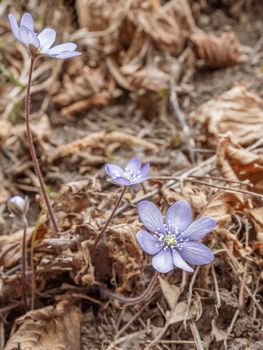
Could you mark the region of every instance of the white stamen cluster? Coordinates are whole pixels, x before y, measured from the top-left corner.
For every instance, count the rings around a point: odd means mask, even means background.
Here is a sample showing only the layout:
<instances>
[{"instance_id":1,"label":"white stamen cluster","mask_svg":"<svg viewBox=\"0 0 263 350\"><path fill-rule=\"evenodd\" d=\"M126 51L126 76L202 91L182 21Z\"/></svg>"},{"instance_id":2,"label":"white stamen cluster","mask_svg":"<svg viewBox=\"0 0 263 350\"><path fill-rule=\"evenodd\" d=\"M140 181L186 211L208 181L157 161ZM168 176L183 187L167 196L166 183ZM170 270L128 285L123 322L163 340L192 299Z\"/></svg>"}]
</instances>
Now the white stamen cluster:
<instances>
[{"instance_id":1,"label":"white stamen cluster","mask_svg":"<svg viewBox=\"0 0 263 350\"><path fill-rule=\"evenodd\" d=\"M162 232L160 227L157 227L157 230L155 231L155 235L158 239L160 243L157 243L157 246L161 246L165 251L169 248L175 248L175 247L180 250L182 250L183 246L190 240L188 239L182 239L182 238L178 240L177 237L179 233L177 228L176 225L169 220L168 223L169 223L169 227L165 224L164 223L165 233ZM172 225L173 227L173 233L171 230Z\"/></svg>"},{"instance_id":2,"label":"white stamen cluster","mask_svg":"<svg viewBox=\"0 0 263 350\"><path fill-rule=\"evenodd\" d=\"M124 172L123 177L132 182L133 181L137 180L137 179L141 178L142 175L141 174L139 171L137 173L133 173L129 168L125 168Z\"/></svg>"}]
</instances>

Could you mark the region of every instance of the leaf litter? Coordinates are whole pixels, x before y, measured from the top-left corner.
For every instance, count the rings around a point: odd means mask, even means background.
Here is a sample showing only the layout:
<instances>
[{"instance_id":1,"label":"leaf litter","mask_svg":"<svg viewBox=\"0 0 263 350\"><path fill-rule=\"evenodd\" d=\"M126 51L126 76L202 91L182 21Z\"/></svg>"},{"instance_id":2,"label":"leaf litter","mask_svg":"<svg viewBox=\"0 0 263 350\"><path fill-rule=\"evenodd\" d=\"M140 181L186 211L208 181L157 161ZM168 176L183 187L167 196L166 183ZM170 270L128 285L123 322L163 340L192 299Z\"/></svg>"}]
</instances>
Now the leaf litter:
<instances>
[{"instance_id":1,"label":"leaf litter","mask_svg":"<svg viewBox=\"0 0 263 350\"><path fill-rule=\"evenodd\" d=\"M36 221L42 204L36 193L37 182L31 164L22 125L24 86L28 69L23 48L14 46L5 21L1 22L1 35L8 44L0 53L2 63L19 84L7 74L1 76L2 88L0 141L1 149L1 170L0 253L0 310L3 321L4 349L26 348L53 349L189 349L200 348L260 349L262 318L262 234L263 230L262 175L262 90L257 88L262 82L259 71L262 60L260 41L260 4L252 4L248 12L242 11L243 1L238 12L231 1L220 9L200 1L88 1L78 0L75 6L66 6L62 0L48 8L42 1L34 11L45 21L50 17L53 27L61 27L62 9L66 11L65 32L70 40L77 40L86 54L75 60L55 65L48 62L38 66L35 73L32 100L34 137L44 174L49 184L61 230L56 237L50 227L45 213ZM212 265L197 268L193 276L178 270L161 277L149 301L131 307L104 300L99 290L102 285L125 295L138 295L147 287L152 273L149 263L136 242L135 235L140 226L134 204L146 195L164 209L180 198L189 201L196 216L211 215L217 219L217 229L205 239L216 255ZM131 158L136 153L146 162L151 159L153 175L174 176L174 180L164 181L152 178L142 190L125 193L123 207L110 226L106 242L101 242L96 256L92 259L90 251L101 226L108 216L118 193L115 187L105 181L102 165L108 161ZM29 195L31 202L28 247L34 230L35 309L24 314L21 305L20 258L22 233L18 224L11 221L5 210L5 202L9 196L20 191ZM184 112L194 140L194 158L190 159L185 131L170 101L172 75L178 105ZM242 21L252 29L241 45L238 39L243 33L239 28ZM231 23L226 33L224 19ZM17 3L16 12L23 12ZM218 91L218 79L222 82Z\"/></svg>"}]
</instances>

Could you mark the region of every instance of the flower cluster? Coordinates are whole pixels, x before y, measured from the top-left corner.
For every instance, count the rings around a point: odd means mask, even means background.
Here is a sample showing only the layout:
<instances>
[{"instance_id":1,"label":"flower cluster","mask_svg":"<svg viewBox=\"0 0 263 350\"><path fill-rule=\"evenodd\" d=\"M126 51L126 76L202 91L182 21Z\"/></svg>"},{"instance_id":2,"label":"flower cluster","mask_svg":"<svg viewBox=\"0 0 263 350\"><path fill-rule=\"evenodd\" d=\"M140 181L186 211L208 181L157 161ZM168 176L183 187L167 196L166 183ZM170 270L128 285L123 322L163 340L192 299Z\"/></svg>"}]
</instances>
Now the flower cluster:
<instances>
[{"instance_id":1,"label":"flower cluster","mask_svg":"<svg viewBox=\"0 0 263 350\"><path fill-rule=\"evenodd\" d=\"M183 200L175 203L168 209L165 220L157 207L152 203L148 201L143 201L139 203L138 210L141 221L144 225L151 233L145 230L141 230L137 233L136 237L142 249L149 255L154 255L152 262L153 267L159 272L166 273L177 267L189 272L193 272L193 268L187 264L201 265L210 263L214 259L212 251L199 241L216 227L216 221L210 217L202 217L192 222L192 212L190 206L187 201ZM140 159L134 158L128 162L127 166L123 169L117 165L111 164L105 164L105 172L111 177L113 183L125 186L133 186L148 179L149 163L142 167Z\"/></svg>"},{"instance_id":2,"label":"flower cluster","mask_svg":"<svg viewBox=\"0 0 263 350\"><path fill-rule=\"evenodd\" d=\"M36 56L43 55L48 56L59 59L65 59L78 56L82 53L75 51L77 46L77 45L73 43L66 43L62 44L52 47L56 39L56 33L54 29L48 28L43 29L38 35L35 33L33 19L30 13L25 13L22 17L19 26L13 14L9 14L9 20L12 32L16 39L18 40L28 48L32 56Z\"/></svg>"},{"instance_id":3,"label":"flower cluster","mask_svg":"<svg viewBox=\"0 0 263 350\"><path fill-rule=\"evenodd\" d=\"M138 209L140 218L142 222L147 230L141 230L137 233L136 237L140 246L147 254L154 255L152 262L153 267L160 273L166 273L172 270L176 267L192 273L193 269L190 265L201 265L209 263L214 259L212 251L199 241L216 227L216 221L210 217L202 217L192 222L192 212L190 206L187 201L182 200L175 203L168 209L164 220L162 215L158 208L152 203L148 201L143 201L139 203ZM43 29L39 34L35 33L33 19L30 13L24 13L19 24L18 24L13 14L9 14L9 19L13 35L23 44L28 48L32 58L31 62L33 67L34 57L41 56L48 56L59 59L65 59L80 55L80 52L76 51L77 46L73 43L66 43L55 46L53 46L56 39L56 32L50 28ZM105 170L113 183L124 187L123 191L114 208L108 220L99 235L95 245L106 230L119 205L127 187L134 187L148 179L150 164L142 165L140 158L133 158L128 163L124 169L117 165L113 164L105 164ZM28 201L18 196L10 198L8 204L8 208L12 215L25 221L28 208ZM49 215L53 217L52 210L50 209ZM48 204L47 198L47 208L52 208ZM41 176L39 175L41 184ZM29 98L27 102L29 104Z\"/></svg>"}]
</instances>

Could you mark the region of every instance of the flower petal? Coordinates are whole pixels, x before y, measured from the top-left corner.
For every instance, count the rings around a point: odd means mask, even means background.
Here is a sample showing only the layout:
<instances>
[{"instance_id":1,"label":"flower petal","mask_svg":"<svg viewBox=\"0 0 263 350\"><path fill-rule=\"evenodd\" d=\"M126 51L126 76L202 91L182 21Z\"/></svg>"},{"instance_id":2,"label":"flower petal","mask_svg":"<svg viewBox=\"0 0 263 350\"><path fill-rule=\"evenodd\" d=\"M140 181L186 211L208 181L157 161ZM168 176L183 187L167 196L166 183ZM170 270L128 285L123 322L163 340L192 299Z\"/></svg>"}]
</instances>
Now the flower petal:
<instances>
[{"instance_id":1,"label":"flower petal","mask_svg":"<svg viewBox=\"0 0 263 350\"><path fill-rule=\"evenodd\" d=\"M107 174L114 179L115 178L119 177L123 177L124 173L123 169L117 165L113 164L106 164L104 168Z\"/></svg>"},{"instance_id":2,"label":"flower petal","mask_svg":"<svg viewBox=\"0 0 263 350\"><path fill-rule=\"evenodd\" d=\"M19 35L21 42L22 42L27 46L32 45L36 48L38 48L40 47L40 43L39 40L34 32L30 30L24 26L21 26L19 31Z\"/></svg>"},{"instance_id":3,"label":"flower petal","mask_svg":"<svg viewBox=\"0 0 263 350\"><path fill-rule=\"evenodd\" d=\"M141 160L138 158L132 158L134 159L130 160L125 168L126 171L132 173L132 174L136 174L140 172L141 166Z\"/></svg>"},{"instance_id":4,"label":"flower petal","mask_svg":"<svg viewBox=\"0 0 263 350\"><path fill-rule=\"evenodd\" d=\"M144 165L141 170L141 174L143 178L147 178L148 176L149 171L150 167L150 164L148 163Z\"/></svg>"},{"instance_id":5,"label":"flower petal","mask_svg":"<svg viewBox=\"0 0 263 350\"><path fill-rule=\"evenodd\" d=\"M51 47L54 43L56 39L56 31L50 28L46 28L40 32L38 36L39 42L40 40L41 51L43 51L43 52Z\"/></svg>"},{"instance_id":6,"label":"flower petal","mask_svg":"<svg viewBox=\"0 0 263 350\"><path fill-rule=\"evenodd\" d=\"M138 210L140 218L145 227L152 232L159 234L161 233L165 234L165 228L163 222L163 218L161 213L157 207L156 205L149 201L143 201L138 204Z\"/></svg>"},{"instance_id":7,"label":"flower petal","mask_svg":"<svg viewBox=\"0 0 263 350\"><path fill-rule=\"evenodd\" d=\"M184 232L180 235L180 239L188 239L192 241L195 240L199 240L201 239L214 229L216 225L216 221L214 218L210 217L201 217L193 222L191 225L186 228Z\"/></svg>"},{"instance_id":8,"label":"flower petal","mask_svg":"<svg viewBox=\"0 0 263 350\"><path fill-rule=\"evenodd\" d=\"M22 26L27 28L29 30L33 32L34 32L34 24L33 19L30 13L24 13L22 17L20 23L20 29Z\"/></svg>"},{"instance_id":9,"label":"flower petal","mask_svg":"<svg viewBox=\"0 0 263 350\"><path fill-rule=\"evenodd\" d=\"M136 238L140 246L147 254L152 255L157 254L162 248L161 244L160 246L160 241L156 237L144 230L140 230L136 235Z\"/></svg>"},{"instance_id":10,"label":"flower petal","mask_svg":"<svg viewBox=\"0 0 263 350\"><path fill-rule=\"evenodd\" d=\"M123 186L131 186L134 184L132 183L127 179L123 177L116 177L114 178L113 179L113 183Z\"/></svg>"},{"instance_id":11,"label":"flower petal","mask_svg":"<svg viewBox=\"0 0 263 350\"><path fill-rule=\"evenodd\" d=\"M194 270L184 261L179 253L176 249L172 249L173 261L174 265L179 268L189 272L193 272Z\"/></svg>"},{"instance_id":12,"label":"flower petal","mask_svg":"<svg viewBox=\"0 0 263 350\"><path fill-rule=\"evenodd\" d=\"M189 263L195 265L200 265L207 264L213 261L214 260L214 256L211 250L203 244L198 242L190 241L186 243L185 243L181 249L179 250L182 257L185 260Z\"/></svg>"},{"instance_id":13,"label":"flower petal","mask_svg":"<svg viewBox=\"0 0 263 350\"><path fill-rule=\"evenodd\" d=\"M170 249L164 250L164 249L152 258L152 265L158 272L163 273L167 273L172 270L174 269L173 259L171 250Z\"/></svg>"},{"instance_id":14,"label":"flower petal","mask_svg":"<svg viewBox=\"0 0 263 350\"><path fill-rule=\"evenodd\" d=\"M167 210L166 217L166 224L168 228L168 231L170 231L175 234L178 234L185 230L190 224L192 220L192 212L190 206L188 202L184 200L182 200L175 203Z\"/></svg>"},{"instance_id":15,"label":"flower petal","mask_svg":"<svg viewBox=\"0 0 263 350\"><path fill-rule=\"evenodd\" d=\"M48 54L49 56L54 58L57 59L66 59L78 56L82 55L81 54L81 53L77 51L73 51L71 52L67 52L59 54ZM44 54L47 54L45 51Z\"/></svg>"},{"instance_id":16,"label":"flower petal","mask_svg":"<svg viewBox=\"0 0 263 350\"><path fill-rule=\"evenodd\" d=\"M75 50L77 46L75 43L64 43L53 47L53 48L47 50L45 53L49 55L67 54L70 52L75 51Z\"/></svg>"},{"instance_id":17,"label":"flower petal","mask_svg":"<svg viewBox=\"0 0 263 350\"><path fill-rule=\"evenodd\" d=\"M19 40L20 40L19 33L19 29L18 24L13 14L9 14L8 16L12 32L15 37Z\"/></svg>"}]
</instances>

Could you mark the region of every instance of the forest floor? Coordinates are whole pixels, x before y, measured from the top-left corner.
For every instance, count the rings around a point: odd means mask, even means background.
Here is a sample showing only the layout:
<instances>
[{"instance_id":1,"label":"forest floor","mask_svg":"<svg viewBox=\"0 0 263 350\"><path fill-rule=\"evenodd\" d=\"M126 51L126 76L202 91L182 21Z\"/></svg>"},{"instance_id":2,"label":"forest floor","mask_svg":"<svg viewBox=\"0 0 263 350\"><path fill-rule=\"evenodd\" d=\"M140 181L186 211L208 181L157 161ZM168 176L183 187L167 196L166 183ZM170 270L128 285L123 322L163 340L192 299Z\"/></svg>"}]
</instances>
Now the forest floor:
<instances>
[{"instance_id":1,"label":"forest floor","mask_svg":"<svg viewBox=\"0 0 263 350\"><path fill-rule=\"evenodd\" d=\"M0 148L0 350L22 349L116 350L124 349L183 350L200 349L261 350L263 341L262 271L263 259L263 3L259 1L153 0L47 1L34 0L17 2L6 1L0 2ZM168 206L180 199L189 200L195 217L209 215L217 220L216 229L203 240L214 251L215 259L211 264L195 268L192 274L176 269L160 278L148 300L130 307L106 298L100 292L101 285L127 296L140 295L148 285L153 273L151 258L143 253L134 236L141 226L136 205L143 199L152 200L164 214ZM38 59L34 70L31 103L31 117L34 140L42 170L59 224L60 232L55 234L46 214L28 149L24 117L24 104L30 59L26 50L13 36L10 30L7 14L11 12L18 18L27 11L34 16L37 33L43 27L56 28L57 42L70 41L77 43L82 56L68 60ZM151 163L151 178L141 187L128 190L106 233L106 240L101 243L92 257L90 253L98 232L109 215L122 189L106 180L104 163L114 163L123 166L133 157L138 157L145 163ZM19 222L11 218L6 208L7 199L16 194L30 197L27 237L29 266L28 271L28 291L32 310L25 312L22 302L21 273L22 237L23 231ZM161 176L171 177L165 181Z\"/></svg>"}]
</instances>

